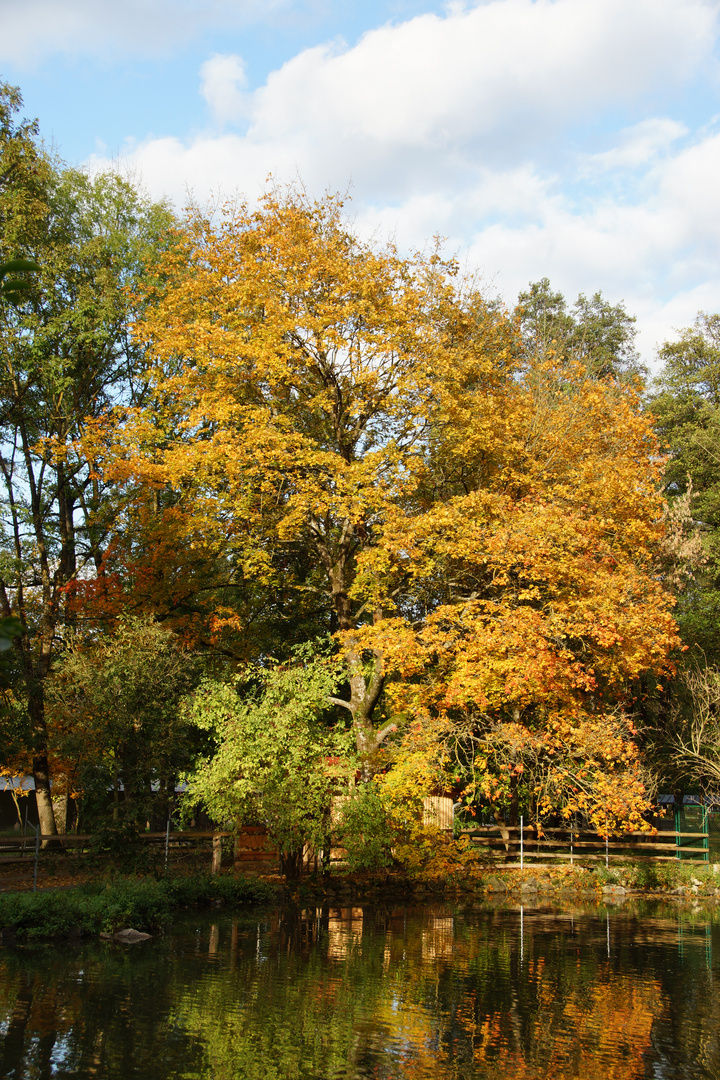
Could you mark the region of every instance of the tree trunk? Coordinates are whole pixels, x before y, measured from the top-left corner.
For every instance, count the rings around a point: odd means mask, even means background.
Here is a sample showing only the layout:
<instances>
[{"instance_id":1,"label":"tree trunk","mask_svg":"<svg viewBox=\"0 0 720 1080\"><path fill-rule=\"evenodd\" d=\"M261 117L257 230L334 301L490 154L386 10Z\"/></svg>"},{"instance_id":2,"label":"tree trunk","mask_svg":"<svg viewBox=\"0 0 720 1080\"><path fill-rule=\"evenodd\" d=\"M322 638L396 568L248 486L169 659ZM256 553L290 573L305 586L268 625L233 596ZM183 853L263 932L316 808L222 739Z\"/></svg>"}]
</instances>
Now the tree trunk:
<instances>
[{"instance_id":1,"label":"tree trunk","mask_svg":"<svg viewBox=\"0 0 720 1080\"><path fill-rule=\"evenodd\" d=\"M348 590L346 571L350 559L357 549L356 528L349 519L343 525L336 552L332 554L329 546L322 537L322 527L317 524L315 545L327 573L333 608L339 629L347 635L343 644L344 657L347 663L350 701L332 698L332 702L348 709L352 716L357 748L361 761L362 782L370 781L375 771L375 759L377 751L388 734L397 729L394 724L387 725L382 731L376 731L373 725L373 714L382 692L385 680L384 659L380 652L374 651L371 669L367 674L363 653L351 634L357 627ZM373 620L376 624L383 619L383 611L378 606L373 613Z\"/></svg>"},{"instance_id":2,"label":"tree trunk","mask_svg":"<svg viewBox=\"0 0 720 1080\"><path fill-rule=\"evenodd\" d=\"M212 867L211 871L213 875L219 874L221 870L222 860L222 837L219 835L214 835L212 843Z\"/></svg>"},{"instance_id":3,"label":"tree trunk","mask_svg":"<svg viewBox=\"0 0 720 1080\"><path fill-rule=\"evenodd\" d=\"M53 811L56 828L59 835L66 835L67 831L67 823L69 800L67 792L63 794L52 798Z\"/></svg>"},{"instance_id":4,"label":"tree trunk","mask_svg":"<svg viewBox=\"0 0 720 1080\"><path fill-rule=\"evenodd\" d=\"M46 837L56 836L57 832L51 795L47 755L46 751L40 751L33 759L33 771L38 817L40 832ZM49 846L52 841L46 839L42 841L43 847Z\"/></svg>"},{"instance_id":5,"label":"tree trunk","mask_svg":"<svg viewBox=\"0 0 720 1080\"><path fill-rule=\"evenodd\" d=\"M493 813L494 818L499 828L505 847L506 852L509 852L509 847L510 835L509 830L499 812L496 809Z\"/></svg>"},{"instance_id":6,"label":"tree trunk","mask_svg":"<svg viewBox=\"0 0 720 1080\"><path fill-rule=\"evenodd\" d=\"M27 636L23 636L21 649L25 671L25 680L28 696L28 713L31 725L34 753L33 768L40 832L48 837L56 836L57 831L52 803L48 757L48 732L45 718L44 681L49 671L54 625L50 626L50 616L47 612L43 620L43 631L40 637L40 655L34 664ZM43 848L52 845L52 840L43 840ZM24 614L23 621L26 625Z\"/></svg>"},{"instance_id":7,"label":"tree trunk","mask_svg":"<svg viewBox=\"0 0 720 1080\"><path fill-rule=\"evenodd\" d=\"M279 851L280 872L285 876L287 881L296 881L300 879L302 873L303 859L303 849L298 849L288 852Z\"/></svg>"}]
</instances>

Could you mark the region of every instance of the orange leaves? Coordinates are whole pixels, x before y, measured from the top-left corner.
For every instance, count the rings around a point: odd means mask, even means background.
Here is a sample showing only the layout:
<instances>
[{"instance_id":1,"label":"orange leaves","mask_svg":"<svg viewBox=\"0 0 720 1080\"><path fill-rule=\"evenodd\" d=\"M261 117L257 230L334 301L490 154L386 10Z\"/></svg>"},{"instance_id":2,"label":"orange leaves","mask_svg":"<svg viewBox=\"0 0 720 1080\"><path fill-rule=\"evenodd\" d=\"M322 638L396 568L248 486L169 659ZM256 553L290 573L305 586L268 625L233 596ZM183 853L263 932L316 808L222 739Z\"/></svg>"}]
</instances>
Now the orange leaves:
<instances>
[{"instance_id":1,"label":"orange leaves","mask_svg":"<svg viewBox=\"0 0 720 1080\"><path fill-rule=\"evenodd\" d=\"M554 367L545 360L516 380L513 396L514 437L508 447L496 447L496 462L507 452L506 465L481 490L449 490L425 507L398 506L387 512L377 548L360 554L354 595L380 597L386 608L396 607L397 616L364 631L364 644L381 651L388 671L396 675L388 690L395 707L424 716L447 716L477 792L494 805L521 796L541 815L560 809L567 815L582 813L597 824L603 814L612 827L639 827L646 805L646 785L628 723L611 705L625 701L631 684L645 671L663 671L669 651L678 642L670 598L655 571L662 539L655 442L632 390L589 379L577 366ZM424 618L402 617L395 596L402 579L411 583L412 611L425 606ZM454 421L472 428L473 412ZM484 766L466 764L483 754ZM450 445L458 446L456 429Z\"/></svg>"},{"instance_id":2,"label":"orange leaves","mask_svg":"<svg viewBox=\"0 0 720 1080\"><path fill-rule=\"evenodd\" d=\"M257 212L241 206L229 209L218 229L196 215L189 220L182 245L173 251L165 271L166 286L135 332L151 344L153 395L148 408L125 415L113 448L102 456L106 470L183 492L186 508L206 533L232 521L227 539L236 551L254 547L250 562L256 573L261 551L291 542L308 529L322 540L329 529L348 523L367 528L396 494L398 482L412 487L431 380L441 352L429 312L445 302L441 266L401 261L391 247L378 251L350 236L341 225L340 204L331 198L320 204L269 196Z\"/></svg>"},{"instance_id":3,"label":"orange leaves","mask_svg":"<svg viewBox=\"0 0 720 1080\"><path fill-rule=\"evenodd\" d=\"M646 829L643 816L648 811L647 780L627 721L619 712L570 716L561 712L538 717L528 727L512 722L498 722L474 736L481 755L476 755L465 797L498 806L519 798L538 822L546 815L558 815L566 820L583 818L601 833ZM459 726L456 737L467 745L470 730Z\"/></svg>"},{"instance_id":4,"label":"orange leaves","mask_svg":"<svg viewBox=\"0 0 720 1080\"><path fill-rule=\"evenodd\" d=\"M546 360L527 372L524 381L515 383L515 421L519 436L508 451L508 463L498 484L437 500L421 513L396 511L387 515L379 553L363 552L355 592L361 596L363 582L382 571L413 576L419 594L426 583L451 582L449 603L434 605L419 638L434 624L447 649L449 624L462 642L465 667L474 648L502 666L500 650L487 639L492 626L506 643L516 689L533 677L533 667L544 667L543 684L562 682L568 690L593 688L600 679L616 692L625 681L659 665L676 640L671 600L651 571L662 537L660 502L653 485L656 478L655 443L632 390L593 380L571 364L555 370ZM464 423L472 427L472 412Z\"/></svg>"},{"instance_id":5,"label":"orange leaves","mask_svg":"<svg viewBox=\"0 0 720 1080\"><path fill-rule=\"evenodd\" d=\"M202 578L208 640L246 635L253 619L235 598L249 591L280 628L303 626L301 596L314 597L308 634L338 630L348 669L348 700L363 755L373 744L373 712L382 701L420 722L442 761L450 739L463 730L455 763L502 732L504 777L488 766L489 788L525 793L537 803L579 806L584 783L599 792L599 777L624 769L630 791L636 766L627 729L616 737L606 719L627 698L630 684L646 671L661 672L676 638L671 602L655 569L664 527L656 486L662 459L633 388L593 377L584 365L547 352L529 359L512 321L483 301L438 255L403 261L393 248L368 245L349 233L336 198L317 202L271 193L256 210L234 205L214 224L193 213L158 273L136 334L148 343L152 362L147 405L89 433L88 454L127 494L127 528L121 542L136 596L152 596L175 619ZM608 752L596 749L605 731Z\"/></svg>"},{"instance_id":6,"label":"orange leaves","mask_svg":"<svg viewBox=\"0 0 720 1080\"><path fill-rule=\"evenodd\" d=\"M655 580L638 567L634 554L612 549L593 522L564 508L529 500L498 500L493 517L474 514L478 501L468 496L442 506L433 531L434 510L404 522L406 531L385 536L389 551L361 555L357 591L371 570L376 574L393 559L395 576L409 563L407 571L421 586L448 578L464 585L467 594L481 593L482 598L454 600L434 607L419 628L393 623L366 631L365 642L379 644L404 678L419 669L420 657L433 668L434 691L441 681L444 708L473 703L484 709L512 701L524 706L534 703L563 701L568 707L582 695L603 687L616 694L642 671L657 666L675 639L670 599Z\"/></svg>"}]
</instances>

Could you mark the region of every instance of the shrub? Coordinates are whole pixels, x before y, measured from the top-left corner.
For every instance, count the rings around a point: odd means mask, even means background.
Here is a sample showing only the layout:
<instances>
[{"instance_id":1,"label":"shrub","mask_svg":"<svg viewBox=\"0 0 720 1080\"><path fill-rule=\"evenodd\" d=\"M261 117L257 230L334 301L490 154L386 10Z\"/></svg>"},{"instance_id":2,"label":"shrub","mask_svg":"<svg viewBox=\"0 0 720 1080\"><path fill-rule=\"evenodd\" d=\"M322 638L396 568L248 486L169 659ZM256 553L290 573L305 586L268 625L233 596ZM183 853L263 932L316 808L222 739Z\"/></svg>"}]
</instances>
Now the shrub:
<instances>
[{"instance_id":1,"label":"shrub","mask_svg":"<svg viewBox=\"0 0 720 1080\"><path fill-rule=\"evenodd\" d=\"M343 802L336 834L339 842L347 852L347 865L351 871L380 869L393 863L392 849L396 835L375 783L367 783L355 787L349 797Z\"/></svg>"},{"instance_id":2,"label":"shrub","mask_svg":"<svg viewBox=\"0 0 720 1080\"><path fill-rule=\"evenodd\" d=\"M276 894L272 887L256 879L219 877L198 875L192 878L144 879L129 878L106 884L94 883L62 892L10 893L0 895L0 927L11 927L18 936L33 938L55 937L77 932L84 934L111 932L128 926L150 932L158 932L170 921L173 909L219 901L230 906L248 905L270 902Z\"/></svg>"}]
</instances>

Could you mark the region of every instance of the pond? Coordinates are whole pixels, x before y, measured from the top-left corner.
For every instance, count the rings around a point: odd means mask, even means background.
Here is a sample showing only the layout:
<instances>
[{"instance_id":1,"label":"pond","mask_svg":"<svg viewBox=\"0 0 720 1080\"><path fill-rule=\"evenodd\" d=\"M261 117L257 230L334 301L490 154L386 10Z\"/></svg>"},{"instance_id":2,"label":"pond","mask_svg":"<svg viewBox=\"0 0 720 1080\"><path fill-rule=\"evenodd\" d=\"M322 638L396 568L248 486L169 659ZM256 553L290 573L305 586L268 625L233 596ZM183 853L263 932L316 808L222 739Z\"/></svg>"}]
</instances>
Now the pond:
<instances>
[{"instance_id":1,"label":"pond","mask_svg":"<svg viewBox=\"0 0 720 1080\"><path fill-rule=\"evenodd\" d=\"M102 942L0 948L0 1077L27 1080L50 1077L246 1080L411 1080L515 1080L720 1078L720 927L720 915L714 910L630 901L619 907L575 907L468 904L419 907L359 907L266 911L260 916L185 916L164 936L132 947Z\"/></svg>"}]
</instances>

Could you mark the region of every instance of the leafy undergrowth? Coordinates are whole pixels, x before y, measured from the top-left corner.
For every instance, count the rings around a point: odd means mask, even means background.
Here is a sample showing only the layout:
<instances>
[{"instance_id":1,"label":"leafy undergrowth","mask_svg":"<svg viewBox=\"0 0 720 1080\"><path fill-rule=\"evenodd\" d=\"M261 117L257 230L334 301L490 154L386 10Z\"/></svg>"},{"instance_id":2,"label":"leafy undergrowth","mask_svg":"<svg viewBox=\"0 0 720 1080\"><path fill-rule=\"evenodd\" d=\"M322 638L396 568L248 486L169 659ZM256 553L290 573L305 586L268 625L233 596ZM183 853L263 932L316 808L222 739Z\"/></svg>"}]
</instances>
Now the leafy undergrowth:
<instances>
[{"instance_id":1,"label":"leafy undergrowth","mask_svg":"<svg viewBox=\"0 0 720 1080\"><path fill-rule=\"evenodd\" d=\"M199 875L164 879L142 878L116 879L111 883L92 882L64 891L6 893L0 896L0 927L19 937L36 939L70 935L79 936L113 931L127 927L149 932L157 932L167 925L176 909L215 903L229 907L247 906L271 902L278 894L272 886L255 878Z\"/></svg>"},{"instance_id":2,"label":"leafy undergrowth","mask_svg":"<svg viewBox=\"0 0 720 1080\"><path fill-rule=\"evenodd\" d=\"M605 869L605 867L598 868L597 875L602 884L617 884L633 890L664 891L672 891L678 889L690 889L714 893L716 888L720 888L720 872L715 873L711 864L690 864L680 861L671 860L661 863L637 863L629 862Z\"/></svg>"},{"instance_id":3,"label":"leafy undergrowth","mask_svg":"<svg viewBox=\"0 0 720 1080\"><path fill-rule=\"evenodd\" d=\"M403 897L423 902L429 897L438 898L453 896L519 893L525 887L536 887L542 890L566 896L570 893L601 895L602 885L594 870L577 866L527 867L523 870L501 865L475 865L428 866L408 872L406 867L367 872L336 871L326 877L310 877L292 887L289 895L298 902L343 901L349 898L362 902Z\"/></svg>"},{"instance_id":4,"label":"leafy undergrowth","mask_svg":"<svg viewBox=\"0 0 720 1080\"><path fill-rule=\"evenodd\" d=\"M523 871L517 867L505 868L502 863L488 864L430 860L425 866L414 870L412 876L415 881L431 887L448 889L492 891L498 884L509 891L519 890L524 886L541 883L555 891L600 892L604 886L620 886L629 891L670 893L684 891L698 892L714 896L720 887L720 871L714 874L712 865L687 864L675 860L660 863L628 862L608 867L597 863L587 866L560 863L550 866L535 865L527 860Z\"/></svg>"},{"instance_id":5,"label":"leafy undergrowth","mask_svg":"<svg viewBox=\"0 0 720 1080\"><path fill-rule=\"evenodd\" d=\"M583 867L576 858L574 864L560 860L549 866L536 865L526 858L524 868L504 866L501 862L488 861L466 838L447 840L431 830L426 830L426 835L412 845L397 845L394 852L406 876L414 885L434 890L485 891L499 884L510 892L529 885L541 883L555 891L600 891L605 885L616 885L632 891L665 892L688 890L715 895L716 888L720 888L720 866L716 874L711 864L692 864L680 861L646 862L629 860L606 867L599 860Z\"/></svg>"},{"instance_id":6,"label":"leafy undergrowth","mask_svg":"<svg viewBox=\"0 0 720 1080\"><path fill-rule=\"evenodd\" d=\"M423 857L405 858L403 864L373 871L353 871L338 868L324 878L308 878L291 888L291 895L298 900L344 899L351 896L361 902L396 896L412 896L421 901L426 896L520 894L526 890L569 897L573 894L580 897L601 899L605 886L618 886L629 892L698 894L720 899L720 871L715 874L711 865L690 865L679 862L651 863L627 862L606 868L601 864L582 865L559 862L548 866L526 861L524 868L480 860L461 844L443 843L431 851L429 846Z\"/></svg>"}]
</instances>

